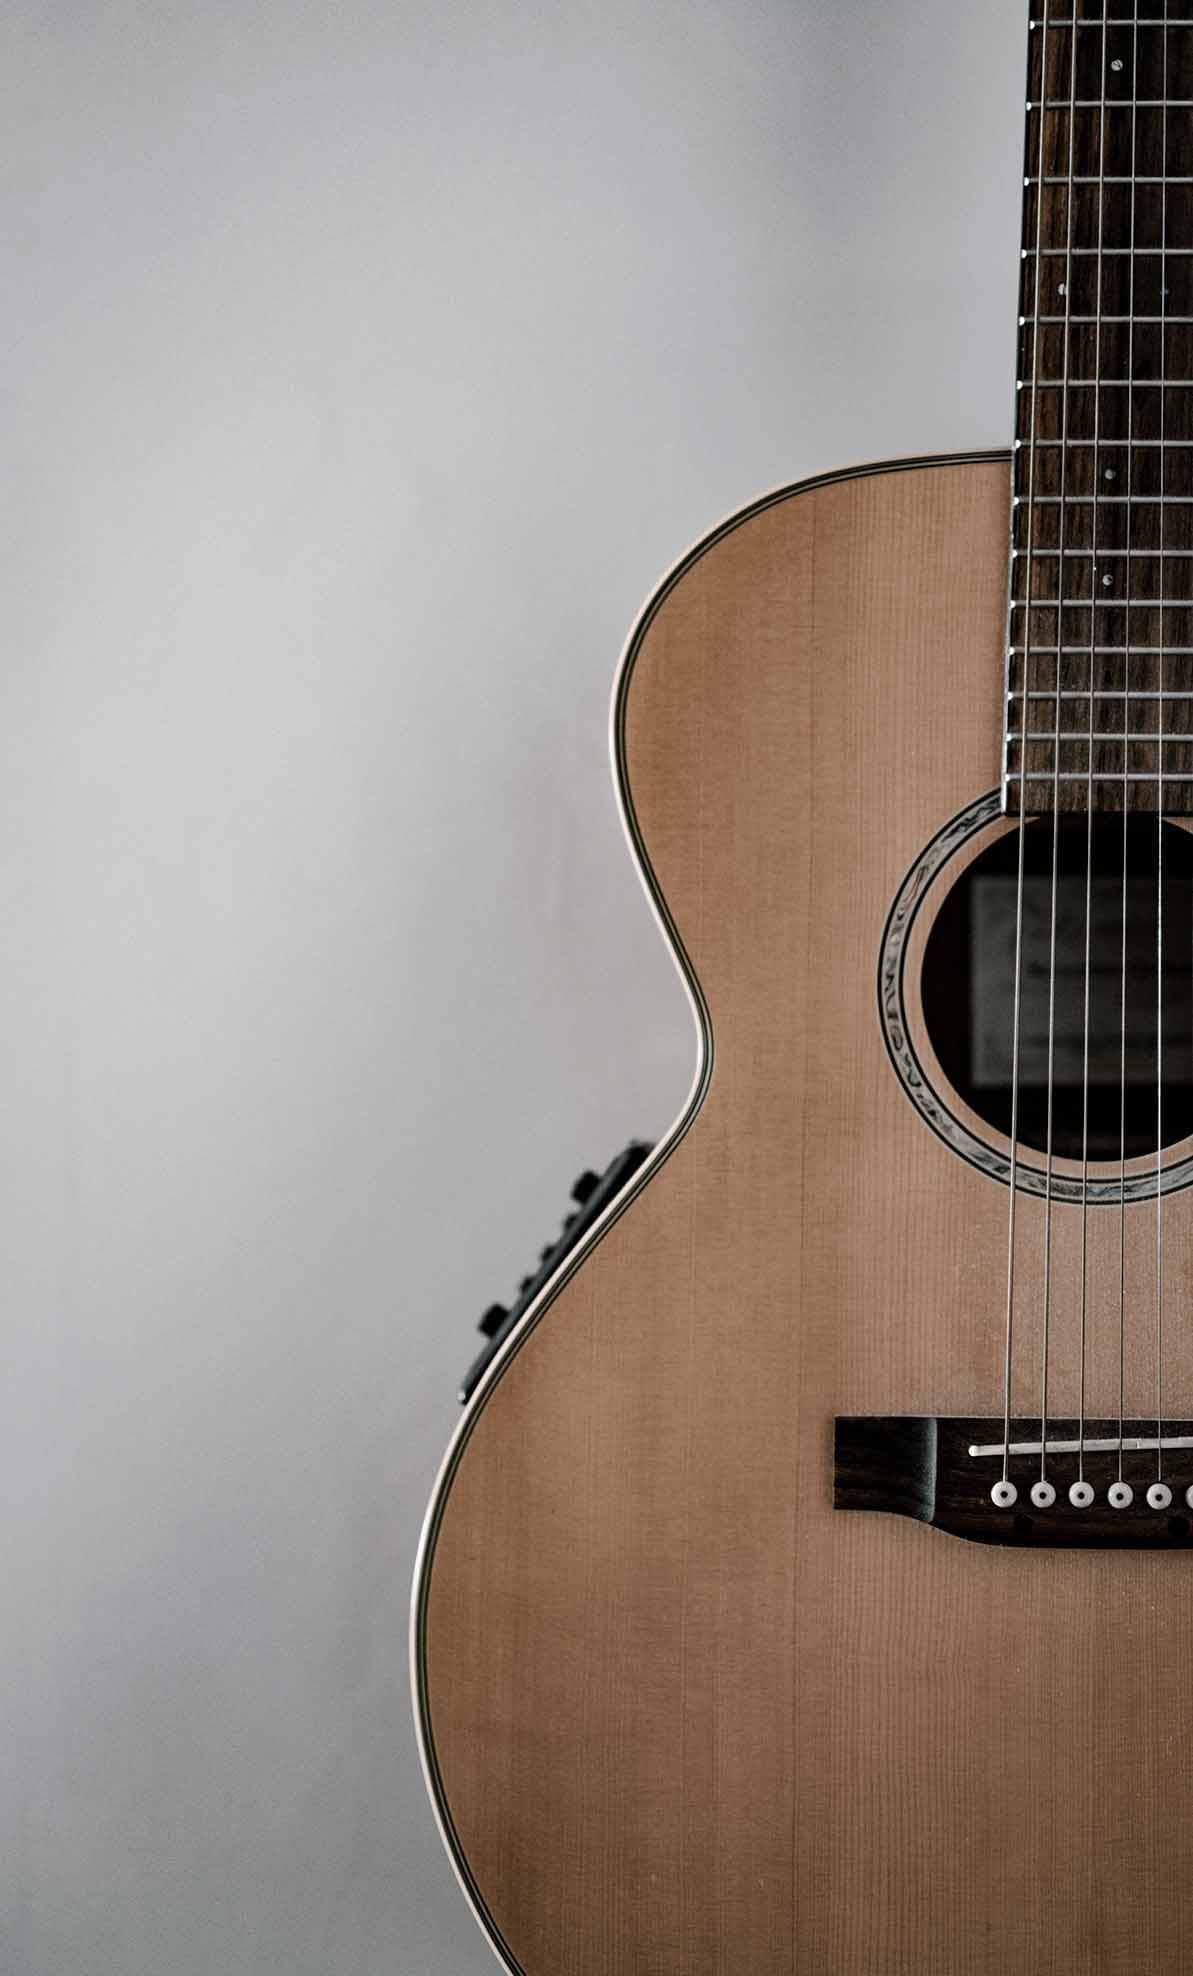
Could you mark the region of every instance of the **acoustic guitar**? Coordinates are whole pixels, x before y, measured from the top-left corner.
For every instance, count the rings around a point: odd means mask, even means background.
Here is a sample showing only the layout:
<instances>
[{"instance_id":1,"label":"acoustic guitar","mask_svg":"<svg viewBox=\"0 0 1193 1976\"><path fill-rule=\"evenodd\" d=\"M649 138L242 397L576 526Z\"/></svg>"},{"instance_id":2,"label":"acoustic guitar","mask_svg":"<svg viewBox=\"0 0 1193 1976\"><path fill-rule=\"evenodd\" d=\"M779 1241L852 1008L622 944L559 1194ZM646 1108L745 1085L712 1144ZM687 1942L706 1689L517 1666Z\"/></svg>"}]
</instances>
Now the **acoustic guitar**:
<instances>
[{"instance_id":1,"label":"acoustic guitar","mask_svg":"<svg viewBox=\"0 0 1193 1976\"><path fill-rule=\"evenodd\" d=\"M1034 0L1029 28L1018 361L1012 448L836 472L768 495L709 534L666 578L633 631L615 686L616 787L635 859L691 997L700 1046L689 1102L517 1318L476 1386L433 1493L417 1570L412 1624L415 1707L430 1793L459 1878L500 1960L526 1976L1190 1976L1193 1943L1193 5L1177 0Z\"/></svg>"}]
</instances>

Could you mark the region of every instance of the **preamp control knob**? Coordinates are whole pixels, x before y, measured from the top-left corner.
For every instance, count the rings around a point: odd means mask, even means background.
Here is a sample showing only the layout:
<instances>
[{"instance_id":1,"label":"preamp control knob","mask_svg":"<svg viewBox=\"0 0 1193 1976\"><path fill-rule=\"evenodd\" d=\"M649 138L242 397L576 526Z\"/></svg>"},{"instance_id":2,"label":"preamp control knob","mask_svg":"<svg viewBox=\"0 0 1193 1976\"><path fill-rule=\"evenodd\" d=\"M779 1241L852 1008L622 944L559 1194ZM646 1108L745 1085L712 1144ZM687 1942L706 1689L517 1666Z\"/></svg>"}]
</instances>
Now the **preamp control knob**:
<instances>
[{"instance_id":1,"label":"preamp control knob","mask_svg":"<svg viewBox=\"0 0 1193 1976\"><path fill-rule=\"evenodd\" d=\"M478 1321L478 1329L487 1337L494 1337L508 1315L508 1308L500 1303L493 1303L484 1313Z\"/></svg>"}]
</instances>

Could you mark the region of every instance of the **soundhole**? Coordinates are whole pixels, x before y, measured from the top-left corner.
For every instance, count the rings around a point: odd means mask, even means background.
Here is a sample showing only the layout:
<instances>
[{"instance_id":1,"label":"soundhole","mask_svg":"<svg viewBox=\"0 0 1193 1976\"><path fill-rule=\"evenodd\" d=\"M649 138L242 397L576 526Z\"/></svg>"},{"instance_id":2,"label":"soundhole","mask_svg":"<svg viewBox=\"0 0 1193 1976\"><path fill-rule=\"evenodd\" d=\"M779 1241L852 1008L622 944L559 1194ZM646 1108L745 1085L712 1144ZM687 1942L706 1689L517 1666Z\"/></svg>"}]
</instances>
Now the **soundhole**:
<instances>
[{"instance_id":1,"label":"soundhole","mask_svg":"<svg viewBox=\"0 0 1193 1976\"><path fill-rule=\"evenodd\" d=\"M1089 922L1088 1153L1092 1162L1137 1157L1157 1149L1157 1076L1159 1071L1160 1143L1169 1146L1193 1134L1193 834L1139 812L1127 819L1125 886L1123 818L1110 813L1093 819ZM946 896L926 942L920 985L925 1026L942 1067L959 1094L986 1124L1008 1137L1011 1125L1014 991L1019 838L1017 829L1001 836L971 862ZM1052 1150L1060 1158L1081 1160L1086 1069L1085 966L1087 916L1087 819L1077 814L1059 823L1056 948L1052 1027ZM1018 1136L1026 1146L1047 1153L1053 825L1049 817L1025 825ZM1162 1049L1157 1053L1157 926L1162 909ZM1126 933L1126 994L1123 999L1124 904Z\"/></svg>"}]
</instances>

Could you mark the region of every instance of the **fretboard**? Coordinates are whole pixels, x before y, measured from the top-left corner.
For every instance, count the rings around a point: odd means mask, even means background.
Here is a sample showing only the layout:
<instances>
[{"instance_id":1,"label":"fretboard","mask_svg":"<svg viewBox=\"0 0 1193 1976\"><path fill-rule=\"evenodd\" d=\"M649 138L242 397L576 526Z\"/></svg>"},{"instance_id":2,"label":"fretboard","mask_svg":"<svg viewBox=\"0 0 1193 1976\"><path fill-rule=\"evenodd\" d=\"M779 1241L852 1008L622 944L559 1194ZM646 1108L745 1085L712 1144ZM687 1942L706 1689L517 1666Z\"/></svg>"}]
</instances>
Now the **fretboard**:
<instances>
[{"instance_id":1,"label":"fretboard","mask_svg":"<svg viewBox=\"0 0 1193 1976\"><path fill-rule=\"evenodd\" d=\"M1151 0L1034 0L1030 35L1008 652L1004 804L1011 811L1141 809L1193 813L1193 0Z\"/></svg>"}]
</instances>

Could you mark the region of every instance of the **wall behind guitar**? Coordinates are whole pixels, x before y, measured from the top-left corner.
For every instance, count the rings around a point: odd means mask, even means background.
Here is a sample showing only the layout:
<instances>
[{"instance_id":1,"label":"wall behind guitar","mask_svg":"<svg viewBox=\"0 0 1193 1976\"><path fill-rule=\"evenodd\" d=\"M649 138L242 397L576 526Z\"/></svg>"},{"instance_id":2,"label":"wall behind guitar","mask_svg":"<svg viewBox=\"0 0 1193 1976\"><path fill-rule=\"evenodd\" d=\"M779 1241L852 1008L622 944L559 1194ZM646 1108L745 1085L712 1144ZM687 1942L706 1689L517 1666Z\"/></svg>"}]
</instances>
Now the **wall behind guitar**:
<instances>
[{"instance_id":1,"label":"wall behind guitar","mask_svg":"<svg viewBox=\"0 0 1193 1976\"><path fill-rule=\"evenodd\" d=\"M4 1573L0 1658L0 1966L11 1976L480 1976L494 1966L442 1856L414 1756L405 1671L406 1597L417 1529L485 1303L508 1295L560 1218L574 1173L667 1128L692 1073L691 1018L627 858L611 795L604 735L613 664L640 600L691 539L763 488L857 459L1000 444L1010 432L1023 13L1007 0L754 0L532 5L520 0L11 3L5 16L6 434L0 788Z\"/></svg>"}]
</instances>

